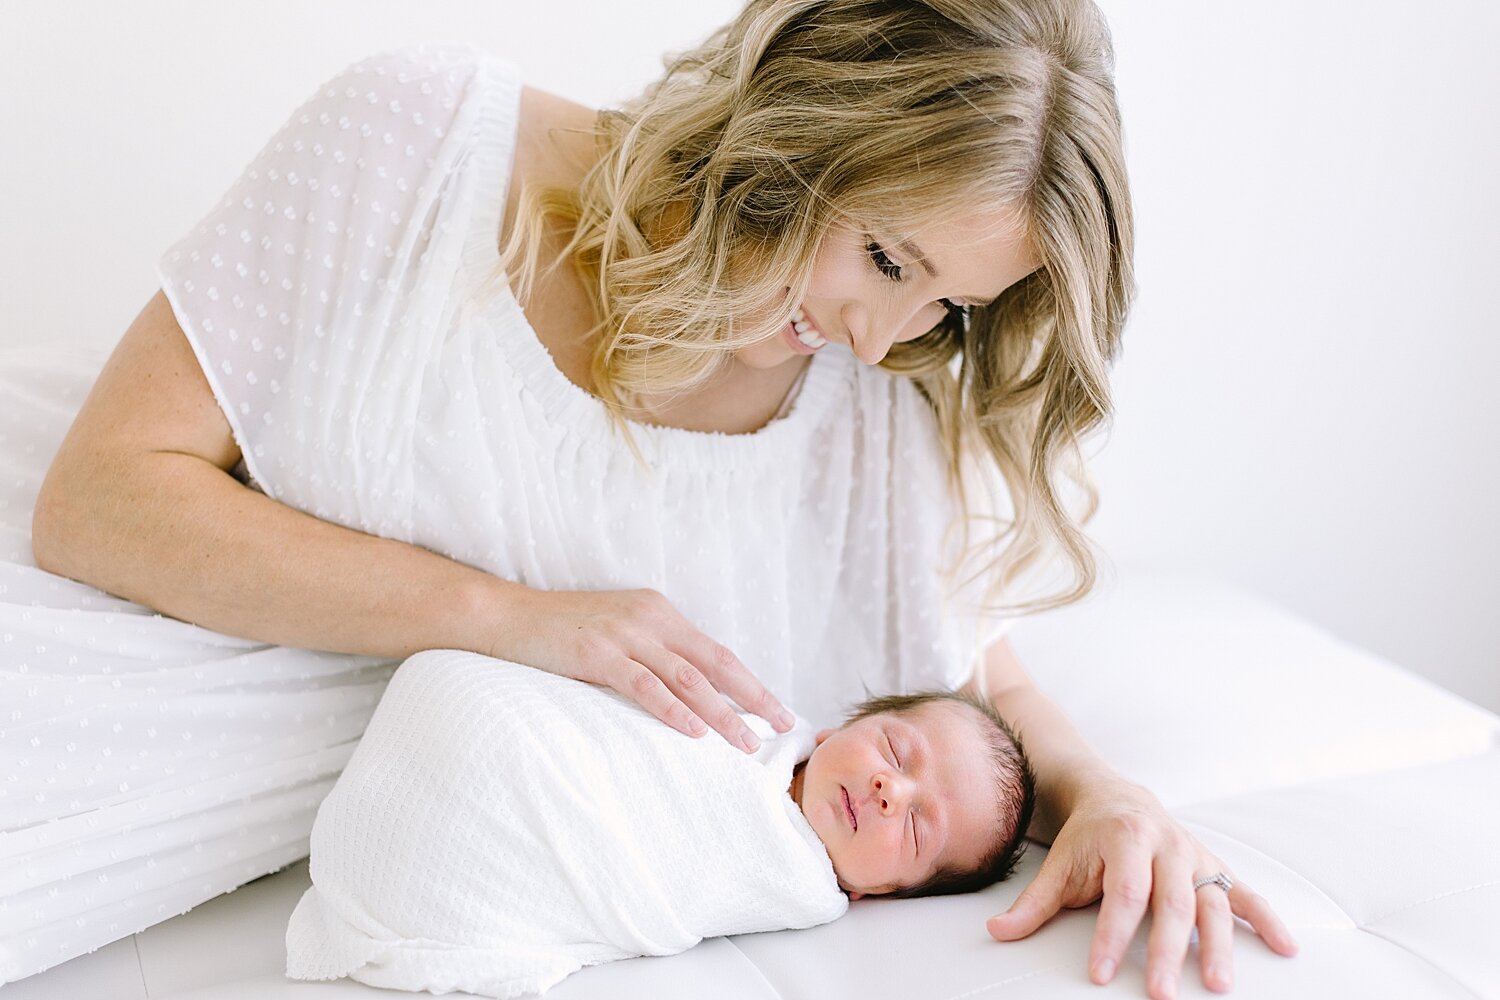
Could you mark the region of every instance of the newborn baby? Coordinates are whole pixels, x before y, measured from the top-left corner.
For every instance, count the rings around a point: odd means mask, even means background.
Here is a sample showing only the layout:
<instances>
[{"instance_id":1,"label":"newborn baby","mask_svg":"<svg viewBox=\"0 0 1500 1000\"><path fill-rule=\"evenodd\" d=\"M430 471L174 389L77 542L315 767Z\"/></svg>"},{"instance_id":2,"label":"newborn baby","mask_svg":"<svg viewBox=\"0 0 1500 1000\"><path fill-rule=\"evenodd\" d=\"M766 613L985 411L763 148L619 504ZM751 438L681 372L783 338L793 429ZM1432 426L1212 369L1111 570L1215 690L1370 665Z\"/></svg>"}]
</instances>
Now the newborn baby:
<instances>
[{"instance_id":1,"label":"newborn baby","mask_svg":"<svg viewBox=\"0 0 1500 1000\"><path fill-rule=\"evenodd\" d=\"M850 900L877 893L904 896L975 890L1009 875L1019 857L1035 796L1024 752L1006 725L983 703L947 691L875 699L858 706L843 727L814 733L804 720L782 735L756 716L741 716L763 742L752 756L711 735L694 741L611 690L473 653L439 650L417 654L398 668L350 761L319 810L311 837L311 881L287 926L288 977L299 979L352 978L378 987L510 997L542 992L581 967L633 956L674 954L712 936L813 926L840 917Z\"/></svg>"},{"instance_id":2,"label":"newborn baby","mask_svg":"<svg viewBox=\"0 0 1500 1000\"><path fill-rule=\"evenodd\" d=\"M1019 860L1034 804L1034 781L1019 740L990 705L954 692L935 691L870 699L854 708L841 728L817 732L811 758L797 765L789 793L825 847L841 888L854 900L870 894L903 897L974 891L1008 877Z\"/></svg>"}]
</instances>

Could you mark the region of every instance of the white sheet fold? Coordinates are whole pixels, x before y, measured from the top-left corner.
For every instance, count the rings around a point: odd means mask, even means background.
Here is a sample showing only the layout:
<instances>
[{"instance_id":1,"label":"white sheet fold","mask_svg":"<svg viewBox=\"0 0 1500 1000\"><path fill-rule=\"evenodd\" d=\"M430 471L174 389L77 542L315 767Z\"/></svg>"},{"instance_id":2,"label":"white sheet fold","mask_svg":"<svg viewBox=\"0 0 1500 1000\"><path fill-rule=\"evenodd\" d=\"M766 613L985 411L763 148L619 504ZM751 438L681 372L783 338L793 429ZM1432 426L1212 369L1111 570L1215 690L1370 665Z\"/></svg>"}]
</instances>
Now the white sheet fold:
<instances>
[{"instance_id":1,"label":"white sheet fold","mask_svg":"<svg viewBox=\"0 0 1500 1000\"><path fill-rule=\"evenodd\" d=\"M319 811L312 833L312 881L289 922L287 975L299 979L352 978L378 987L510 997L543 991L581 967L626 957L680 953L705 937L810 926L837 918L848 908L825 849L787 792L795 765L810 755L815 741L805 719L783 736L755 716L743 716L763 742L757 754L746 755L712 733L697 741L683 736L611 690L471 653L439 649L414 655L397 670L353 757Z\"/></svg>"}]
</instances>

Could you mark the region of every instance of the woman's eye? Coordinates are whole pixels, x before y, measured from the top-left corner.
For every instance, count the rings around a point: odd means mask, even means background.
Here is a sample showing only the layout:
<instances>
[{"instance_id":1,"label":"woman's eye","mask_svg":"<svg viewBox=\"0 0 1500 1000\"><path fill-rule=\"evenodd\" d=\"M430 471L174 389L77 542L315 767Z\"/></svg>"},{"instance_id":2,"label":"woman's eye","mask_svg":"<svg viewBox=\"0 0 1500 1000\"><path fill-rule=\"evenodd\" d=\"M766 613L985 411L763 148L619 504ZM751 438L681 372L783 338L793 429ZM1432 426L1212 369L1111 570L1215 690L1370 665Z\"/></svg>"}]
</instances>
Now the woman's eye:
<instances>
[{"instance_id":1,"label":"woman's eye","mask_svg":"<svg viewBox=\"0 0 1500 1000\"><path fill-rule=\"evenodd\" d=\"M874 264L881 273L892 280L898 282L902 280L902 269L890 259L883 249L877 242L867 239L866 250Z\"/></svg>"},{"instance_id":2,"label":"woman's eye","mask_svg":"<svg viewBox=\"0 0 1500 1000\"><path fill-rule=\"evenodd\" d=\"M899 282L903 280L902 267L891 260L879 243L867 237L866 250L875 267L885 276L894 281ZM961 305L943 297L937 301L944 308L949 318L958 322L966 329L971 318L971 306Z\"/></svg>"},{"instance_id":3,"label":"woman's eye","mask_svg":"<svg viewBox=\"0 0 1500 1000\"><path fill-rule=\"evenodd\" d=\"M948 299L944 298L938 301L952 318L960 322L965 328L968 324L971 316L972 306L957 304Z\"/></svg>"}]
</instances>

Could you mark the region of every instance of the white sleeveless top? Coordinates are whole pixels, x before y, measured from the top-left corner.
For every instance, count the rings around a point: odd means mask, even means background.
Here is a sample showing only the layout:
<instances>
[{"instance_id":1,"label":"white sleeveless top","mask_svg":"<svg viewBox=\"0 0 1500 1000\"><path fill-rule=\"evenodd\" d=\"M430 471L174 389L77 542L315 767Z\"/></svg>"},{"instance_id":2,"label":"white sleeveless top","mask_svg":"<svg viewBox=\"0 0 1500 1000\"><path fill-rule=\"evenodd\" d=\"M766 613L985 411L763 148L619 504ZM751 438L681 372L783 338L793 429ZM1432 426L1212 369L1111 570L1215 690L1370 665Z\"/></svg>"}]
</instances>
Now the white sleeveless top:
<instances>
[{"instance_id":1,"label":"white sleeveless top","mask_svg":"<svg viewBox=\"0 0 1500 1000\"><path fill-rule=\"evenodd\" d=\"M603 404L563 376L509 292L482 305L476 293L498 266L498 242L518 124L521 81L509 62L461 45L407 47L370 56L322 85L262 150L214 210L158 262L160 282L231 426L254 486L285 504L370 534L411 542L509 580L543 589L657 588L695 626L733 650L777 695L816 725L828 724L863 695L962 683L1007 622L973 613L973 586L950 601L943 570L958 550L943 452L932 412L910 381L858 362L846 348L831 344L814 356L786 412L755 433L730 435L637 424L631 429L652 470L643 469L611 427Z\"/></svg>"}]
</instances>

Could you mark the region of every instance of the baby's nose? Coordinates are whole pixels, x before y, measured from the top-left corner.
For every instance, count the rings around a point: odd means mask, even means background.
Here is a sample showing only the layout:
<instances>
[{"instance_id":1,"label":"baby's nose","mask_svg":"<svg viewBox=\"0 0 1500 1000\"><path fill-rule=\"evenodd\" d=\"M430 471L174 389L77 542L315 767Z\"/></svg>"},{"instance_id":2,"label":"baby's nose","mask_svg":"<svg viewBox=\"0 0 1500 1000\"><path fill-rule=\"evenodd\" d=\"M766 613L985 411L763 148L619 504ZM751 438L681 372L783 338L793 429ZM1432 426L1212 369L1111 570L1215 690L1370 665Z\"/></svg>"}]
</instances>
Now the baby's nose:
<instances>
[{"instance_id":1,"label":"baby's nose","mask_svg":"<svg viewBox=\"0 0 1500 1000\"><path fill-rule=\"evenodd\" d=\"M887 776L877 775L874 781L873 796L878 808L883 812L893 811L903 802L907 792L904 782Z\"/></svg>"}]
</instances>

